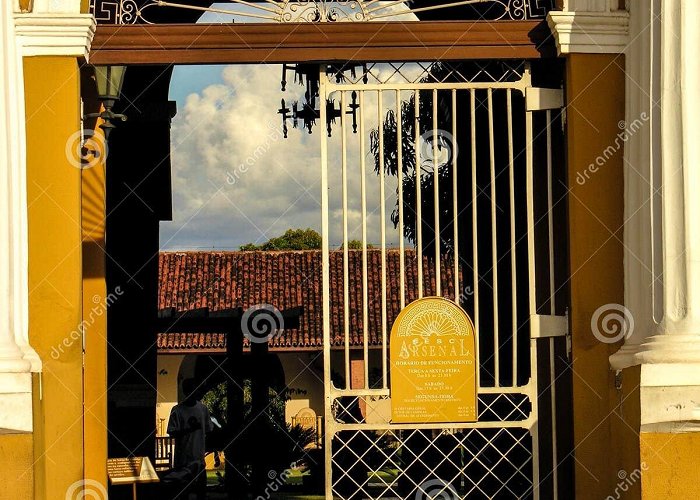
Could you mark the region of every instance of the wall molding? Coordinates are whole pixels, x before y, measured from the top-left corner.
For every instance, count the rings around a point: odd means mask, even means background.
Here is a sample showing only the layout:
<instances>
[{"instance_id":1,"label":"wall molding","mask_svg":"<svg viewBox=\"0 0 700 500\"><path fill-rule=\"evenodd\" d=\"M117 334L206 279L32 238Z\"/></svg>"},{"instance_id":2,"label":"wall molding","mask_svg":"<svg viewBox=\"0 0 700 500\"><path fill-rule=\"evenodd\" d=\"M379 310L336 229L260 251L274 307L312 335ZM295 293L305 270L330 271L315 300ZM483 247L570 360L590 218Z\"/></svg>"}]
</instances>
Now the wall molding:
<instances>
[{"instance_id":1,"label":"wall molding","mask_svg":"<svg viewBox=\"0 0 700 500\"><path fill-rule=\"evenodd\" d=\"M546 19L555 38L559 54L581 53L610 54L623 53L629 42L629 14L625 11L598 12L560 11L551 11Z\"/></svg>"},{"instance_id":2,"label":"wall molding","mask_svg":"<svg viewBox=\"0 0 700 500\"><path fill-rule=\"evenodd\" d=\"M88 59L89 50L95 33L96 23L93 16L89 14L32 14L15 14L15 26L17 39L22 51L22 56L73 56Z\"/></svg>"}]
</instances>

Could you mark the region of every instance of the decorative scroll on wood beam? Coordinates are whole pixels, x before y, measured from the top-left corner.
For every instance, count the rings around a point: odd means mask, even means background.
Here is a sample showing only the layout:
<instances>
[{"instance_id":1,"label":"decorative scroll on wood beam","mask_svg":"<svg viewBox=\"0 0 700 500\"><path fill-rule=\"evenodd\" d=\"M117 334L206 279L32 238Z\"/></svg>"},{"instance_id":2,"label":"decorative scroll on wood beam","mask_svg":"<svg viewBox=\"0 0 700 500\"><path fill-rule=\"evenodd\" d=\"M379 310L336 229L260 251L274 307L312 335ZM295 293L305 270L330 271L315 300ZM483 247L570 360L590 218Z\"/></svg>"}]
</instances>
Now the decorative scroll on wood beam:
<instances>
[{"instance_id":1,"label":"decorative scroll on wood beam","mask_svg":"<svg viewBox=\"0 0 700 500\"><path fill-rule=\"evenodd\" d=\"M518 20L541 19L553 8L554 0L353 0L231 0L210 6L194 0L90 0L90 11L99 23L120 24L158 24L158 20L174 11L190 11L195 14L204 13L220 14L232 22L322 23L327 22L356 22L402 20L420 18L421 14L449 10L449 16L458 9L473 8L466 19L501 20Z\"/></svg>"}]
</instances>

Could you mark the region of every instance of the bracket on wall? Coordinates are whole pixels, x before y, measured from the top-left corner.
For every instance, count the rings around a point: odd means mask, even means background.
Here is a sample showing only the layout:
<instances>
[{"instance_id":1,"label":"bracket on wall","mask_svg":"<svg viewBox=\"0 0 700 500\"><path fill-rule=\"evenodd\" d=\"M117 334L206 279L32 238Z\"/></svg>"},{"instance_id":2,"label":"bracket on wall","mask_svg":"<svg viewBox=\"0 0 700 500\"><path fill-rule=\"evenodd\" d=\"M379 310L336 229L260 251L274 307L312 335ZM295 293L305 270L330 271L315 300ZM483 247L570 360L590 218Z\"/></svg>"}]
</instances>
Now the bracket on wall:
<instances>
[{"instance_id":1,"label":"bracket on wall","mask_svg":"<svg viewBox=\"0 0 700 500\"><path fill-rule=\"evenodd\" d=\"M560 109L564 107L564 93L562 89L530 87L526 89L526 107L527 111L540 111L556 109Z\"/></svg>"}]
</instances>

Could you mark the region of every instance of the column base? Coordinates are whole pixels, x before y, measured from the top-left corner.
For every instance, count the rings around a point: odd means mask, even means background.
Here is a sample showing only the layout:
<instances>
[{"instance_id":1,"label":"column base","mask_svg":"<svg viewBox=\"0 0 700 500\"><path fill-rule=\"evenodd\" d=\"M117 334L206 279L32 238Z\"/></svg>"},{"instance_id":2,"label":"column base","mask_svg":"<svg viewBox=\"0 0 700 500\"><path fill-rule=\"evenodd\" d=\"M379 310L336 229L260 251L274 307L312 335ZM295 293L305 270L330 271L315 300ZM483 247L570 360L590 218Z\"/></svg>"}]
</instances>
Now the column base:
<instances>
[{"instance_id":1,"label":"column base","mask_svg":"<svg viewBox=\"0 0 700 500\"><path fill-rule=\"evenodd\" d=\"M656 432L675 433L696 432L700 431L700 363L689 363L670 363L642 364L641 369L640 388L641 432Z\"/></svg>"},{"instance_id":2,"label":"column base","mask_svg":"<svg viewBox=\"0 0 700 500\"><path fill-rule=\"evenodd\" d=\"M642 345L638 347L635 356L638 363L645 364L680 364L695 363L700 364L700 335L696 334L666 333L661 333L648 338Z\"/></svg>"},{"instance_id":3,"label":"column base","mask_svg":"<svg viewBox=\"0 0 700 500\"><path fill-rule=\"evenodd\" d=\"M32 431L32 381L30 373L26 372L24 373L0 373L0 434L30 432Z\"/></svg>"},{"instance_id":4,"label":"column base","mask_svg":"<svg viewBox=\"0 0 700 500\"><path fill-rule=\"evenodd\" d=\"M3 355L0 355L0 375L4 374L27 373L31 371L31 360L25 359L24 354L17 346L0 351ZM2 392L2 388L0 386L0 392Z\"/></svg>"},{"instance_id":5,"label":"column base","mask_svg":"<svg viewBox=\"0 0 700 500\"><path fill-rule=\"evenodd\" d=\"M612 369L615 370L622 370L639 364L640 363L637 357L640 347L639 345L631 345L625 344L615 353L608 358Z\"/></svg>"},{"instance_id":6,"label":"column base","mask_svg":"<svg viewBox=\"0 0 700 500\"><path fill-rule=\"evenodd\" d=\"M19 345L20 349L23 355L22 358L30 363L30 371L35 373L42 372L42 362L39 356L36 352L31 346L27 345Z\"/></svg>"}]
</instances>

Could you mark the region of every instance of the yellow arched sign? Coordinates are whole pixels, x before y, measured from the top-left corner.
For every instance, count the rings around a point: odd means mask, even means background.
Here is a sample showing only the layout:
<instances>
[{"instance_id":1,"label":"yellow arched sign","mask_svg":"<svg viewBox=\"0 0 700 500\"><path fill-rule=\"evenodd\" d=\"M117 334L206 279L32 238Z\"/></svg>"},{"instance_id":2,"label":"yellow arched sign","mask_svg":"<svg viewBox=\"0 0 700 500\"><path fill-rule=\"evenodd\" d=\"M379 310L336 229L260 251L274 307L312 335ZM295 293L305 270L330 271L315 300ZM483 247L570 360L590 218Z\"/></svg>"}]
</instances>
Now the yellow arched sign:
<instances>
[{"instance_id":1,"label":"yellow arched sign","mask_svg":"<svg viewBox=\"0 0 700 500\"><path fill-rule=\"evenodd\" d=\"M458 422L477 421L476 368L474 325L464 310L452 301L439 297L426 297L413 302L402 310L392 327L390 341L390 360L392 423Z\"/></svg>"}]
</instances>

